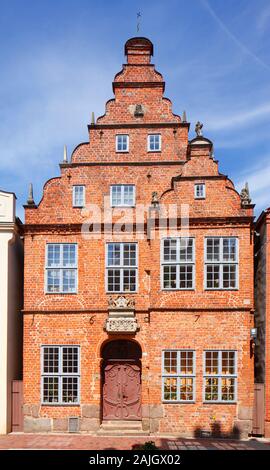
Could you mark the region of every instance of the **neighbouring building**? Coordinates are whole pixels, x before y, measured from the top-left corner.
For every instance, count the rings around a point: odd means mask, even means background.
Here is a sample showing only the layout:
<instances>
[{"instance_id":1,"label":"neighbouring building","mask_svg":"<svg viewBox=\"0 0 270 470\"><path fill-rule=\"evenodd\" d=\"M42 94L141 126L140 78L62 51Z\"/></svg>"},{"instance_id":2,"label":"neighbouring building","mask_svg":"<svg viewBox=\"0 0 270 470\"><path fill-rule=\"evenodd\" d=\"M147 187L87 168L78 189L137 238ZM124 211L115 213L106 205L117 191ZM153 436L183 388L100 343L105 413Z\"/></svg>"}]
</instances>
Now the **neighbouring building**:
<instances>
[{"instance_id":1,"label":"neighbouring building","mask_svg":"<svg viewBox=\"0 0 270 470\"><path fill-rule=\"evenodd\" d=\"M252 431L253 386L253 358L250 335L254 319L253 294L253 208L245 187L240 196L229 177L219 172L211 141L203 136L201 122L196 124L196 137L189 141L186 113L181 117L173 113L171 101L163 96L165 87L164 79L151 62L154 46L149 39L137 37L128 40L125 45L126 63L113 81L114 98L107 101L105 114L89 124L89 141L77 145L69 162L65 151L60 175L46 182L41 202L36 206L31 194L25 209L24 386L24 431L109 433L118 432L170 433L185 436L203 435L246 436Z\"/></svg>"},{"instance_id":2,"label":"neighbouring building","mask_svg":"<svg viewBox=\"0 0 270 470\"><path fill-rule=\"evenodd\" d=\"M255 402L255 408L254 412L256 419L257 428L256 433L270 437L270 207L267 210L263 211L256 222L255 228L256 232L255 247L255 324L257 331L256 337L255 358L255 379L257 391L257 396Z\"/></svg>"},{"instance_id":3,"label":"neighbouring building","mask_svg":"<svg viewBox=\"0 0 270 470\"><path fill-rule=\"evenodd\" d=\"M23 304L23 242L21 238L22 228L21 222L16 216L16 195L12 193L0 190L0 355L1 359L0 366L0 434L6 434L12 430L12 386L15 380L22 380L22 335L23 325L21 312ZM19 429L14 426L13 430Z\"/></svg>"}]
</instances>

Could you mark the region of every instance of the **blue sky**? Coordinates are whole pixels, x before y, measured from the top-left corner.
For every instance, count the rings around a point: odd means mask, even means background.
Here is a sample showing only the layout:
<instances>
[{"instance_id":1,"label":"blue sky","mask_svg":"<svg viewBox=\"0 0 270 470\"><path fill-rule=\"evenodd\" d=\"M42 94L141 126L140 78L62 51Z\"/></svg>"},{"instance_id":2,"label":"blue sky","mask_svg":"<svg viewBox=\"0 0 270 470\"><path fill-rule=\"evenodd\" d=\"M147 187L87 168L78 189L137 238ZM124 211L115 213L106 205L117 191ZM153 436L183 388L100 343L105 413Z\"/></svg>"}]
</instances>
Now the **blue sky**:
<instances>
[{"instance_id":1,"label":"blue sky","mask_svg":"<svg viewBox=\"0 0 270 470\"><path fill-rule=\"evenodd\" d=\"M63 144L67 145L69 154L78 143L88 139L87 128L92 110L96 116L103 114L105 103L112 96L111 81L124 62L123 47L126 40L136 35L136 13L141 10L142 20L140 35L149 37L154 44L154 62L166 81L166 96L172 99L174 112L181 114L184 109L191 124L190 139L194 134L194 125L197 120L204 122L204 135L214 141L216 158L220 163L220 170L232 178L239 190L248 180L253 201L257 204L257 213L270 205L270 59L269 51L270 35L270 0L159 0L141 1L45 0L1 0L0 33L0 188L17 193L17 214L23 219L22 204L26 201L29 182L33 182L35 201L39 201L45 181L59 174L58 164L63 158Z\"/></svg>"}]
</instances>

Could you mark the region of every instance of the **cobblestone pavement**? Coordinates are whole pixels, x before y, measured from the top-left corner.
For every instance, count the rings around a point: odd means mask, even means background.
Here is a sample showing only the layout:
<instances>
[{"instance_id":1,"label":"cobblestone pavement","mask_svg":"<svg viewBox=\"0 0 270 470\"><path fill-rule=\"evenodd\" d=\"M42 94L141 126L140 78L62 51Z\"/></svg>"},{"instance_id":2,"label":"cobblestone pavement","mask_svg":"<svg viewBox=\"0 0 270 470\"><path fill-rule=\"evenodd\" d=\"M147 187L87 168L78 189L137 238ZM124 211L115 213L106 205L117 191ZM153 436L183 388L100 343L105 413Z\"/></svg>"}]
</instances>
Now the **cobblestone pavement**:
<instances>
[{"instance_id":1,"label":"cobblestone pavement","mask_svg":"<svg viewBox=\"0 0 270 470\"><path fill-rule=\"evenodd\" d=\"M270 450L270 440L253 438L244 441L213 439L187 439L164 437L143 436L135 437L108 437L84 435L70 435L58 434L56 435L12 433L6 436L0 436L0 450L17 449L39 449L86 450L129 450L136 449L137 446L148 441L154 441L157 446L161 449L168 450L262 450Z\"/></svg>"}]
</instances>

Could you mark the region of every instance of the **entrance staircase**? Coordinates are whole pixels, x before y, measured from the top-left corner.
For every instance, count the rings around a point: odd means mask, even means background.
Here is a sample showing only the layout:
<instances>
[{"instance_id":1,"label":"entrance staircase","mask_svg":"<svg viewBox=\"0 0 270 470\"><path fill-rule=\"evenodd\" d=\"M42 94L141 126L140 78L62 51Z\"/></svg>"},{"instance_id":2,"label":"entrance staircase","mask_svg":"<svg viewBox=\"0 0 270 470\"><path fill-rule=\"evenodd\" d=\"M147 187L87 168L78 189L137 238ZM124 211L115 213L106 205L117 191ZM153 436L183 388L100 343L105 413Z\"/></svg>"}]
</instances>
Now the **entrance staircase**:
<instances>
[{"instance_id":1,"label":"entrance staircase","mask_svg":"<svg viewBox=\"0 0 270 470\"><path fill-rule=\"evenodd\" d=\"M123 420L107 420L102 422L100 428L97 432L98 435L107 436L130 436L147 435L150 433L147 431L143 431L141 421Z\"/></svg>"}]
</instances>

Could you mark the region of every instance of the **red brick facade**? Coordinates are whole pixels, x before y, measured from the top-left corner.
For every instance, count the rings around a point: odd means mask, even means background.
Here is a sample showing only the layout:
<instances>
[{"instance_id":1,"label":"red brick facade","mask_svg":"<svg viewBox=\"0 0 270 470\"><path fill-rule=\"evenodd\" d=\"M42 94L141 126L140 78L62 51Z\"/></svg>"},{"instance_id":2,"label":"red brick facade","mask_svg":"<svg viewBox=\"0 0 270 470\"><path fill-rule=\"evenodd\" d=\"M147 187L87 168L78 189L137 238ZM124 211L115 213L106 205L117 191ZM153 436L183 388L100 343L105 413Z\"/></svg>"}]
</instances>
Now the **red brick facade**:
<instances>
[{"instance_id":1,"label":"red brick facade","mask_svg":"<svg viewBox=\"0 0 270 470\"><path fill-rule=\"evenodd\" d=\"M71 162L61 164L61 176L50 180L45 184L43 197L38 206L28 205L25 212L25 293L24 316L24 387L25 431L68 431L68 417L79 416L80 431L97 432L103 419L102 404L103 387L102 370L102 347L110 340L131 340L139 344L142 350L141 365L141 378L142 428L146 431L192 436L204 431L227 435L234 433L246 435L251 431L253 396L253 359L250 350L250 329L253 325L253 239L252 235L253 205L241 205L241 200L231 181L218 171L218 162L212 158L212 142L200 136L188 142L189 124L173 113L171 102L163 96L164 86L163 78L150 62L153 47L149 40L135 38L126 43L127 62L116 76L112 86L116 97L106 103L106 113L89 126L89 141L76 147L72 154ZM136 333L109 334L104 328L108 315L108 301L111 296L115 300L119 295L106 292L105 278L106 244L111 241L138 242L138 284L136 293L123 293L126 299L135 302L134 310L139 329ZM177 231L180 235L180 216L183 203L189 207L189 237L194 237L195 249L194 290L163 290L161 283L161 241L158 235L157 219L168 207L177 207ZM131 232L125 233L120 230L112 237L107 231L106 224L101 224L102 237L82 237L81 228L91 211L72 207L72 185L85 185L86 206L94 204L100 208L102 221L106 195L109 200L110 186L116 184L131 184L136 186L136 206L142 204L146 206L143 222ZM41 405L41 347L47 345L80 345L80 405ZM204 254L206 237L236 237L239 248L239 277L237 289L205 290ZM237 393L232 403L204 402L203 381L204 372L203 355L206 350L235 351L237 364ZM162 350L192 350L195 355L194 370L196 389L192 402L165 402L162 398ZM75 294L49 294L44 290L46 243L78 243L78 288ZM116 152L115 139L118 134L129 134L129 152ZM161 151L148 151L147 138L149 134L161 134ZM194 199L194 183L205 183L206 198ZM157 195L159 209L149 209L155 191ZM152 221L152 236L146 231ZM120 217L119 213L113 215L113 222ZM132 208L128 211L135 216L136 208Z\"/></svg>"}]
</instances>

